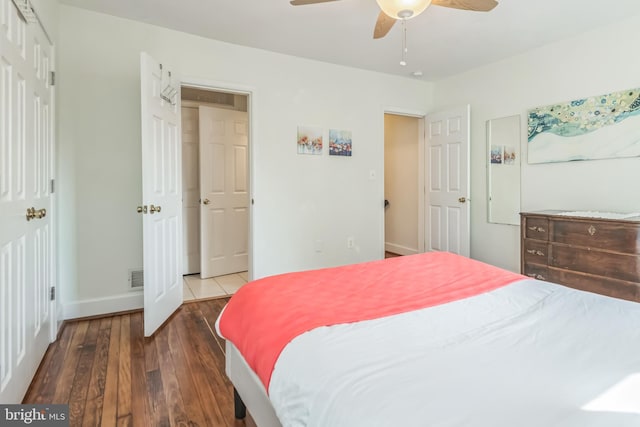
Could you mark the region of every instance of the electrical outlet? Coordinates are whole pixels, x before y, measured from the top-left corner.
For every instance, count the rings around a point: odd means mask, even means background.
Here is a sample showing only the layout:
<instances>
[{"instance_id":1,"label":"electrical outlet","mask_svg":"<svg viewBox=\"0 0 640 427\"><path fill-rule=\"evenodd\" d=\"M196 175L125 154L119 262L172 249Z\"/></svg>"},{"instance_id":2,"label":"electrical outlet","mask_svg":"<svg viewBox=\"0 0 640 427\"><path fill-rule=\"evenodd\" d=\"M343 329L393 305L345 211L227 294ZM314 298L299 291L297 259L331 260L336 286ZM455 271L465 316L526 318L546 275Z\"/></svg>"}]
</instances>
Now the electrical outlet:
<instances>
[{"instance_id":1,"label":"electrical outlet","mask_svg":"<svg viewBox=\"0 0 640 427\"><path fill-rule=\"evenodd\" d=\"M354 238L352 237L348 237L347 240L347 248L352 249L354 246Z\"/></svg>"}]
</instances>

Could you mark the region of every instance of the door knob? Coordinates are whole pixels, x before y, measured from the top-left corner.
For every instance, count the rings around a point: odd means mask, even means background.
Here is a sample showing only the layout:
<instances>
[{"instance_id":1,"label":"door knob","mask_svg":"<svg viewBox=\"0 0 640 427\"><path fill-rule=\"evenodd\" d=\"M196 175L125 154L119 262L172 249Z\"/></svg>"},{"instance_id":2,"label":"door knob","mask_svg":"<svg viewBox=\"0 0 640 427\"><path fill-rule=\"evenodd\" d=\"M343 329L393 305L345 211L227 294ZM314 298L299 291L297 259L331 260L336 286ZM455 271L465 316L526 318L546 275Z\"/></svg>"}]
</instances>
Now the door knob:
<instances>
[{"instance_id":1,"label":"door knob","mask_svg":"<svg viewBox=\"0 0 640 427\"><path fill-rule=\"evenodd\" d=\"M457 200L461 203L465 203L466 202L466 198L465 197L461 197Z\"/></svg>"},{"instance_id":2,"label":"door knob","mask_svg":"<svg viewBox=\"0 0 640 427\"><path fill-rule=\"evenodd\" d=\"M30 207L32 208L27 208L26 215L26 220L29 221L35 218L36 218L36 211L34 207Z\"/></svg>"},{"instance_id":3,"label":"door knob","mask_svg":"<svg viewBox=\"0 0 640 427\"><path fill-rule=\"evenodd\" d=\"M150 214L153 214L157 212L160 213L161 211L161 206L154 206L153 204L149 206L149 210Z\"/></svg>"},{"instance_id":4,"label":"door knob","mask_svg":"<svg viewBox=\"0 0 640 427\"><path fill-rule=\"evenodd\" d=\"M208 205L210 204L210 200L208 199L204 199L203 202L203 204Z\"/></svg>"},{"instance_id":5,"label":"door knob","mask_svg":"<svg viewBox=\"0 0 640 427\"><path fill-rule=\"evenodd\" d=\"M45 208L37 210L33 207L27 209L26 216L27 221L29 221L33 219L41 219L45 217L47 212Z\"/></svg>"}]
</instances>

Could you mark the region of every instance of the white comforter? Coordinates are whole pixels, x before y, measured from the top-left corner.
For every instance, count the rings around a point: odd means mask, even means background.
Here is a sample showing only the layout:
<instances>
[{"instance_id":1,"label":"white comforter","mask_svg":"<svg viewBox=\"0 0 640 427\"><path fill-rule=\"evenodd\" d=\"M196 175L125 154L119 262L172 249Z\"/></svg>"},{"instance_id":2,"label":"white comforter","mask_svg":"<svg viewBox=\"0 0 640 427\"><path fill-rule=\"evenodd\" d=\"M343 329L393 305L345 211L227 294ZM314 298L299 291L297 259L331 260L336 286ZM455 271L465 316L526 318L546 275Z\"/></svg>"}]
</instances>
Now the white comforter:
<instances>
[{"instance_id":1,"label":"white comforter","mask_svg":"<svg viewBox=\"0 0 640 427\"><path fill-rule=\"evenodd\" d=\"M460 427L640 427L640 304L605 297L539 281L525 280L480 296L422 310L370 321L319 328L298 337L285 347L275 366L269 389L270 398L283 426L351 427L398 426Z\"/></svg>"}]
</instances>

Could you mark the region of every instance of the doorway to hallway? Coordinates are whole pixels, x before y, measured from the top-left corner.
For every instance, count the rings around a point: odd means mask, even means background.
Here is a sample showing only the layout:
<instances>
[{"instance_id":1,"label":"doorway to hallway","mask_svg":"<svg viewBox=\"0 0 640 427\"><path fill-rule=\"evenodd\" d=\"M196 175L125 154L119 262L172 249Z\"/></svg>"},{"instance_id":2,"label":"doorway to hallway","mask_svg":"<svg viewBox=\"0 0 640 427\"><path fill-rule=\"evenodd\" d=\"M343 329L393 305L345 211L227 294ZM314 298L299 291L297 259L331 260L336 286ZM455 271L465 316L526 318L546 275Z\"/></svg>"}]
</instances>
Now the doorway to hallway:
<instances>
[{"instance_id":1,"label":"doorway to hallway","mask_svg":"<svg viewBox=\"0 0 640 427\"><path fill-rule=\"evenodd\" d=\"M208 297L221 292L230 293L216 282L217 278L248 272L249 204L249 130L248 95L187 87L182 87L182 162L183 190L183 262L185 278L185 300L200 295ZM221 279L227 287L232 286L228 280Z\"/></svg>"},{"instance_id":2,"label":"doorway to hallway","mask_svg":"<svg viewBox=\"0 0 640 427\"><path fill-rule=\"evenodd\" d=\"M384 186L385 208L384 228L385 256L415 254L423 251L424 239L421 235L421 193L424 189L421 155L422 150L420 145L424 143L424 118L397 114L385 113L384 118Z\"/></svg>"}]
</instances>

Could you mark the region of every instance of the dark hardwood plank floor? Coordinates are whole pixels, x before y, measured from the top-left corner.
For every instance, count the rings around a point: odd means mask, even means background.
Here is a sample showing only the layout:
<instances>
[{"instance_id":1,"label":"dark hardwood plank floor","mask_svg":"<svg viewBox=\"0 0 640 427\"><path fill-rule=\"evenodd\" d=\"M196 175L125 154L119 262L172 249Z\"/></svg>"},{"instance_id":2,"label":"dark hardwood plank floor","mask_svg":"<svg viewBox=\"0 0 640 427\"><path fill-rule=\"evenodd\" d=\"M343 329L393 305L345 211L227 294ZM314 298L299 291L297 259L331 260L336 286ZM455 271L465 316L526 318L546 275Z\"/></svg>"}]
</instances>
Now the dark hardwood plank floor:
<instances>
[{"instance_id":1,"label":"dark hardwood plank floor","mask_svg":"<svg viewBox=\"0 0 640 427\"><path fill-rule=\"evenodd\" d=\"M234 420L232 387L225 373L224 341L217 336L213 330L215 319L229 298L184 303L172 318L151 338L143 338L142 312L66 323L59 340L50 346L23 403L70 404L70 426L162 426L221 427L256 426L249 416L245 422Z\"/></svg>"}]
</instances>

